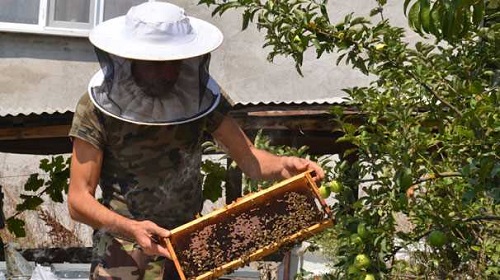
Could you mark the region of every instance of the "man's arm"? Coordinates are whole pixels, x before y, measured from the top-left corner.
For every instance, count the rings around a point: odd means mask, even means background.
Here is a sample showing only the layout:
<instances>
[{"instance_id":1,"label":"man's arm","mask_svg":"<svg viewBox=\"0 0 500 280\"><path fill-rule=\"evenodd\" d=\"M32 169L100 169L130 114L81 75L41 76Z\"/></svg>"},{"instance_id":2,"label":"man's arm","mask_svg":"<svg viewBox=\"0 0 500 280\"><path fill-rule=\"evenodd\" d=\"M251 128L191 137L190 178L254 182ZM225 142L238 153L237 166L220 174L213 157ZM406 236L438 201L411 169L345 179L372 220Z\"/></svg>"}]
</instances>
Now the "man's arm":
<instances>
[{"instance_id":1,"label":"man's arm","mask_svg":"<svg viewBox=\"0 0 500 280\"><path fill-rule=\"evenodd\" d=\"M145 253L151 255L158 255L169 256L168 251L165 247L160 246L152 240L152 236L164 237L165 238L170 235L169 231L158 226L150 221L136 221L120 215L106 208L95 199L95 192L99 179L103 156L103 152L89 143L78 138L74 138L70 177L70 183L68 195L68 207L71 218L75 220L86 224L96 229L101 229L106 230L123 237L135 240L142 248Z\"/></svg>"},{"instance_id":2,"label":"man's arm","mask_svg":"<svg viewBox=\"0 0 500 280\"><path fill-rule=\"evenodd\" d=\"M218 128L212 134L215 139L238 165L244 173L253 179L262 180L278 180L285 179L310 169L314 170L316 174L314 178L317 182L324 178L324 172L322 168L312 161L296 157L284 156L278 156L263 150L257 149L251 142L236 122L230 117L226 116Z\"/></svg>"}]
</instances>

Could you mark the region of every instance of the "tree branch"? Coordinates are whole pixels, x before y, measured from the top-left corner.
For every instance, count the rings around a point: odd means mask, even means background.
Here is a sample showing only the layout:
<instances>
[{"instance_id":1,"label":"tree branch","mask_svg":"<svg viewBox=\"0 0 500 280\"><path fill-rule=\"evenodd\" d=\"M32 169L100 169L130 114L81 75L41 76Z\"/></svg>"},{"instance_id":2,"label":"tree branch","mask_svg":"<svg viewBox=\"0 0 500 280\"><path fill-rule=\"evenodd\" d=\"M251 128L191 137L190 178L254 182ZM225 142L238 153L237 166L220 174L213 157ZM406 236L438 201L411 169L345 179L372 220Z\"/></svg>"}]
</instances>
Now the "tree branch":
<instances>
[{"instance_id":1,"label":"tree branch","mask_svg":"<svg viewBox=\"0 0 500 280\"><path fill-rule=\"evenodd\" d=\"M415 80L437 99L441 102L446 106L453 110L458 116L463 117L463 114L454 106L449 102L447 101L442 97L435 91L426 83L424 82L412 72L404 68L403 68L405 72L409 75ZM390 62L396 67L398 66L394 64L396 63Z\"/></svg>"},{"instance_id":2,"label":"tree branch","mask_svg":"<svg viewBox=\"0 0 500 280\"><path fill-rule=\"evenodd\" d=\"M436 179L440 178L449 177L461 177L462 175L458 172L441 172L443 173L428 174L421 177L415 182L412 185L412 187L419 184L420 183Z\"/></svg>"},{"instance_id":3,"label":"tree branch","mask_svg":"<svg viewBox=\"0 0 500 280\"><path fill-rule=\"evenodd\" d=\"M462 222L482 221L484 220L487 221L500 221L500 216L493 216L489 215L487 216L477 216L465 219L462 220Z\"/></svg>"}]
</instances>

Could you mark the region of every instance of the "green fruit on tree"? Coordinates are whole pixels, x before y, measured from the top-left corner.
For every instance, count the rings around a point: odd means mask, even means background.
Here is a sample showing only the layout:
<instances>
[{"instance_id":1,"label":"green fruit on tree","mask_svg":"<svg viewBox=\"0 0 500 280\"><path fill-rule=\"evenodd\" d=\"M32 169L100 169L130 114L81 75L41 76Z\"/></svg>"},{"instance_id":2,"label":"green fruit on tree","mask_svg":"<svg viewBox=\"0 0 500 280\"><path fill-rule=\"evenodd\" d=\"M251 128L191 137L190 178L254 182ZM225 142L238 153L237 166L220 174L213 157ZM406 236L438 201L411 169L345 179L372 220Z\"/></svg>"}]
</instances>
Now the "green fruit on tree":
<instances>
[{"instance_id":1,"label":"green fruit on tree","mask_svg":"<svg viewBox=\"0 0 500 280\"><path fill-rule=\"evenodd\" d=\"M339 193L343 191L343 185L339 182L335 180L334 180L330 182L329 181L328 187L329 185L330 190L335 193Z\"/></svg>"},{"instance_id":2,"label":"green fruit on tree","mask_svg":"<svg viewBox=\"0 0 500 280\"><path fill-rule=\"evenodd\" d=\"M360 269L364 269L368 267L369 267L371 262L369 257L365 254L358 254L355 258L354 262L354 266Z\"/></svg>"},{"instance_id":3,"label":"green fruit on tree","mask_svg":"<svg viewBox=\"0 0 500 280\"><path fill-rule=\"evenodd\" d=\"M433 230L429 235L427 239L428 243L433 247L440 247L444 246L447 242L447 240L446 236L442 231L438 230Z\"/></svg>"},{"instance_id":4,"label":"green fruit on tree","mask_svg":"<svg viewBox=\"0 0 500 280\"><path fill-rule=\"evenodd\" d=\"M322 198L327 198L329 197L331 193L330 188L329 188L324 185L323 185L319 188L319 192Z\"/></svg>"},{"instance_id":5,"label":"green fruit on tree","mask_svg":"<svg viewBox=\"0 0 500 280\"><path fill-rule=\"evenodd\" d=\"M366 280L375 280L376 279L374 275L372 274L366 274L365 278L363 279Z\"/></svg>"}]
</instances>

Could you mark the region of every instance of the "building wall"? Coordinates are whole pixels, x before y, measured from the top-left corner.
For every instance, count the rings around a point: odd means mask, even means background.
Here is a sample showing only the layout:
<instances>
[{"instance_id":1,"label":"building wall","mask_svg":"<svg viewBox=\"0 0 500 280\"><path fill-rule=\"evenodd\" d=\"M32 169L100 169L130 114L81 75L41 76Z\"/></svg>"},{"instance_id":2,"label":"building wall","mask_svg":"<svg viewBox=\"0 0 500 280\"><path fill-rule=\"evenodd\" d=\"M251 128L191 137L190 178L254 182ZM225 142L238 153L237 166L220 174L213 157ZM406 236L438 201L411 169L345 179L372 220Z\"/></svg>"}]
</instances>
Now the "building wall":
<instances>
[{"instance_id":1,"label":"building wall","mask_svg":"<svg viewBox=\"0 0 500 280\"><path fill-rule=\"evenodd\" d=\"M211 11L203 5L197 5L197 0L182 1L176 0L174 3L184 6L188 14L210 21L220 28L226 37L223 45L213 53L211 72L236 103L243 103L332 100L344 96L340 89L350 86L367 84L370 79L345 65L335 66L336 55L326 55L318 61L313 53L307 53L303 67L304 77L300 77L295 70L293 61L288 58L278 58L271 64L266 59L269 49L263 49L263 34L258 33L254 26L250 26L248 30L241 31L241 14L232 10L222 17L210 17ZM99 68L91 45L86 38L49 36L0 32L0 103L0 116L36 113L34 114L72 111L81 95L85 93L89 79ZM5 212L8 217L11 213L29 173L38 172L39 156L4 154L0 153L0 183L5 194ZM344 1L337 0L329 2L329 9L332 22L339 22L348 12L354 12L358 15L367 15L375 1ZM26 217L30 225L27 239L20 240L24 247L44 246L50 243L49 229L36 213L31 213ZM65 210L65 205L49 203L43 207L57 218L59 222L71 231L78 231L82 244L90 245L90 229L71 221ZM402 1L389 1L386 16L397 25L406 26L406 21L402 12ZM409 41L413 40L416 34L409 32ZM4 230L1 236L8 237Z\"/></svg>"}]
</instances>

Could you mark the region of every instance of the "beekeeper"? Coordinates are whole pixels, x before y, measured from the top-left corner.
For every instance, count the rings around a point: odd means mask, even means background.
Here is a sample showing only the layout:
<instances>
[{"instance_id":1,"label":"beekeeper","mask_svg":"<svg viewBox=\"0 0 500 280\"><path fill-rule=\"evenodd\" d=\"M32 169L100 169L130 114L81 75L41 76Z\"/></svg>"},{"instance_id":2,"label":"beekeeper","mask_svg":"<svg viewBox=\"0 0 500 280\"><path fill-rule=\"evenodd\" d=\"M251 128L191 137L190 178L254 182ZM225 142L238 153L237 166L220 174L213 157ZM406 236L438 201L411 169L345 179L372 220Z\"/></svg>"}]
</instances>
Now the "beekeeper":
<instances>
[{"instance_id":1,"label":"beekeeper","mask_svg":"<svg viewBox=\"0 0 500 280\"><path fill-rule=\"evenodd\" d=\"M203 201L200 167L202 156L201 145L207 132L225 150L247 176L255 179L280 180L310 169L314 170L318 181L324 177L324 172L316 163L296 157L277 156L254 147L237 123L227 115L230 107L222 95L218 85L209 74L210 53L222 44L223 36L220 30L208 22L186 15L182 8L165 2L147 2L130 8L127 14L104 22L93 29L88 37L94 46L101 68L90 80L88 91L78 103L69 135L73 142L68 205L71 217L94 228L91 279L176 279L177 275L166 248L158 241L169 236L169 230L191 220L201 211ZM95 196L98 184L102 190L102 198L97 200Z\"/></svg>"}]
</instances>

